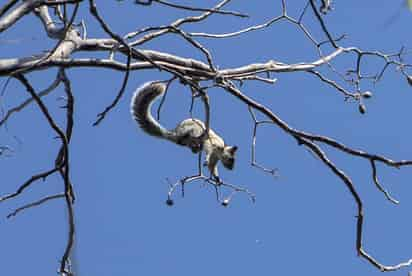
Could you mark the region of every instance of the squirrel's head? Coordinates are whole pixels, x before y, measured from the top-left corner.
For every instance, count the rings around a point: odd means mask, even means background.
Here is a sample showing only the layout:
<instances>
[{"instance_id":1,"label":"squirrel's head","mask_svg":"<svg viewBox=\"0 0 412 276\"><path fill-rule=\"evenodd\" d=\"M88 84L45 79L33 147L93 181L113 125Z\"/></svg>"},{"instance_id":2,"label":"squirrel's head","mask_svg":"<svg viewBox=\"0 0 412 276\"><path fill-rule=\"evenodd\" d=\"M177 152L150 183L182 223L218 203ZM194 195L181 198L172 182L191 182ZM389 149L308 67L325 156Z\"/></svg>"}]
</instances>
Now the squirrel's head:
<instances>
[{"instance_id":1,"label":"squirrel's head","mask_svg":"<svg viewBox=\"0 0 412 276\"><path fill-rule=\"evenodd\" d=\"M225 168L232 170L234 166L235 160L235 154L238 148L237 146L225 146L223 150L221 161Z\"/></svg>"}]
</instances>

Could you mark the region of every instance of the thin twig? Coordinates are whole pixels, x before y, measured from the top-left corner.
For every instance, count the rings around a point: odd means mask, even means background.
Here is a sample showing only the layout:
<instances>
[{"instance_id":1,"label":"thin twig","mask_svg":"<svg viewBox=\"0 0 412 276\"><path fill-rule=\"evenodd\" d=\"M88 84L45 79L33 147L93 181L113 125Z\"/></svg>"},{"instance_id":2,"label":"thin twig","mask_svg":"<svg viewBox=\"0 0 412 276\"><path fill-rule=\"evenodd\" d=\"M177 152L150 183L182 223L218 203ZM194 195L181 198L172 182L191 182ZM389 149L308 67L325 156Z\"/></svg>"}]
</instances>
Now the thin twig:
<instances>
[{"instance_id":1,"label":"thin twig","mask_svg":"<svg viewBox=\"0 0 412 276\"><path fill-rule=\"evenodd\" d=\"M241 35L242 34L262 29L268 27L274 23L286 17L282 15L281 16L277 16L264 23L259 25L255 25L235 32L219 34L203 33L196 32L188 33L189 36L197 37L216 38L227 38Z\"/></svg>"},{"instance_id":2,"label":"thin twig","mask_svg":"<svg viewBox=\"0 0 412 276\"><path fill-rule=\"evenodd\" d=\"M246 18L244 17L249 17L249 15L233 11L227 11L215 9L200 8L196 7L181 5L175 4L167 1L161 0L149 0L149 2L135 1L139 4L149 5L153 2L156 2L163 5L179 9L187 10L192 11L197 11L214 13L219 14L227 15L231 15Z\"/></svg>"},{"instance_id":3,"label":"thin twig","mask_svg":"<svg viewBox=\"0 0 412 276\"><path fill-rule=\"evenodd\" d=\"M38 174L34 175L20 186L16 191L16 192L6 195L0 197L0 202L1 202L14 198L19 195L33 183L41 179L45 180L47 177L59 171L60 168L59 167L55 167L55 168L49 170Z\"/></svg>"},{"instance_id":4,"label":"thin twig","mask_svg":"<svg viewBox=\"0 0 412 276\"><path fill-rule=\"evenodd\" d=\"M377 171L375 161L371 160L372 173L372 177L375 184L379 191L381 191L389 201L395 204L399 204L399 201L395 199L390 195L388 191L384 189L382 185L380 184L377 175Z\"/></svg>"},{"instance_id":5,"label":"thin twig","mask_svg":"<svg viewBox=\"0 0 412 276\"><path fill-rule=\"evenodd\" d=\"M248 106L248 110L251 116L254 123L253 131L252 135L251 152L251 166L255 167L267 173L271 174L275 178L279 176L278 171L278 169L270 169L263 166L259 164L256 160L256 148L257 130L258 126L262 124L273 124L273 122L271 121L258 121L255 113L252 107Z\"/></svg>"},{"instance_id":6,"label":"thin twig","mask_svg":"<svg viewBox=\"0 0 412 276\"><path fill-rule=\"evenodd\" d=\"M89 7L90 13L94 16L101 26L105 31L107 33L121 44L127 49L127 61L126 65L127 69L123 80L122 85L118 93L113 102L104 109L104 111L98 114L98 119L93 123L93 127L99 124L105 117L109 111L115 107L123 95L128 82L130 71L130 67L133 49L118 35L111 31L111 30L99 14L94 0L89 0ZM147 61L151 62L149 58L148 58L143 54L139 51L135 50L136 53L141 56Z\"/></svg>"},{"instance_id":7,"label":"thin twig","mask_svg":"<svg viewBox=\"0 0 412 276\"><path fill-rule=\"evenodd\" d=\"M130 52L127 57L126 70L121 87L115 98L102 112L97 115L97 119L93 124L93 126L96 126L105 118L109 111L113 109L117 104L120 100L124 93L127 85L130 73L131 56Z\"/></svg>"},{"instance_id":8,"label":"thin twig","mask_svg":"<svg viewBox=\"0 0 412 276\"><path fill-rule=\"evenodd\" d=\"M10 116L14 113L18 113L35 100L32 98L28 98L20 104L8 110L7 111L6 113L0 121L0 126L1 126L6 123ZM39 98L40 98L47 95L51 92L56 88L57 88L60 83L61 79L58 75L53 82L47 88L42 91L38 93Z\"/></svg>"},{"instance_id":9,"label":"thin twig","mask_svg":"<svg viewBox=\"0 0 412 276\"><path fill-rule=\"evenodd\" d=\"M166 99L166 98L168 91L169 88L171 84L176 78L177 77L174 77L172 78L166 82L166 86L165 91L162 97L157 110L157 120L160 120L160 115L161 109Z\"/></svg>"},{"instance_id":10,"label":"thin twig","mask_svg":"<svg viewBox=\"0 0 412 276\"><path fill-rule=\"evenodd\" d=\"M323 20L317 9L316 10L315 0L309 0L313 11L316 17L320 24L323 31L328 38L331 44L334 48L338 48L339 47L336 43L336 42L332 37L327 28L326 25Z\"/></svg>"},{"instance_id":11,"label":"thin twig","mask_svg":"<svg viewBox=\"0 0 412 276\"><path fill-rule=\"evenodd\" d=\"M7 215L7 219L11 219L10 218L15 216L22 211L23 211L30 208L35 207L54 199L62 198L66 195L62 194L57 194L55 195L47 196L41 199L30 203L20 207L16 209L12 212Z\"/></svg>"},{"instance_id":12,"label":"thin twig","mask_svg":"<svg viewBox=\"0 0 412 276\"><path fill-rule=\"evenodd\" d=\"M188 23L195 23L204 20L214 13L209 11L205 12L198 16L191 16L184 18L182 18L178 19L169 25L175 28L177 28L182 25ZM164 29L159 31L150 33L150 34L144 36L144 37L129 44L130 47L138 46L164 34L170 31L170 29ZM214 10L219 10L225 5L231 1L229 0L224 0L215 5L213 9Z\"/></svg>"}]
</instances>

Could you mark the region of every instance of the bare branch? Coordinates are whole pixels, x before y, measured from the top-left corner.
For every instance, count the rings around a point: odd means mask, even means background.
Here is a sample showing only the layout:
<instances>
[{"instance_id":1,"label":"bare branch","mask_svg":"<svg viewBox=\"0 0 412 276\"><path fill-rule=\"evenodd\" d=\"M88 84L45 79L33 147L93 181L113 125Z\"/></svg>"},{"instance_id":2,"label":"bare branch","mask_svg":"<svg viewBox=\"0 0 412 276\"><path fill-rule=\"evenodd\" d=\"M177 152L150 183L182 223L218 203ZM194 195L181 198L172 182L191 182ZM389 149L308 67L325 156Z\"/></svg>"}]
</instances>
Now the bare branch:
<instances>
[{"instance_id":1,"label":"bare branch","mask_svg":"<svg viewBox=\"0 0 412 276\"><path fill-rule=\"evenodd\" d=\"M6 30L10 27L25 15L41 5L43 2L43 0L29 0L22 2L22 4L1 18L0 19L0 33ZM8 10L14 5L15 5L17 1L9 1L8 5L7 5L2 8L4 13Z\"/></svg>"},{"instance_id":2,"label":"bare branch","mask_svg":"<svg viewBox=\"0 0 412 276\"><path fill-rule=\"evenodd\" d=\"M21 82L25 87L28 92L34 100L47 120L47 121L51 127L57 134L62 141L63 145L67 148L68 142L64 132L59 128L50 114L47 107L46 106L41 100L35 91L26 78L22 75L17 75L15 78Z\"/></svg>"},{"instance_id":3,"label":"bare branch","mask_svg":"<svg viewBox=\"0 0 412 276\"><path fill-rule=\"evenodd\" d=\"M0 17L1 17L9 10L19 1L17 0L8 0L8 1L5 5L0 8Z\"/></svg>"},{"instance_id":4,"label":"bare branch","mask_svg":"<svg viewBox=\"0 0 412 276\"><path fill-rule=\"evenodd\" d=\"M161 0L149 0L148 2L136 1L136 3L144 5L151 5L153 1L154 2L167 6L179 9L193 11L209 12L212 13L227 15L231 15L241 17L250 17L246 14L232 11L227 11L215 9L211 9L201 8L189 6L175 4L167 1Z\"/></svg>"},{"instance_id":5,"label":"bare branch","mask_svg":"<svg viewBox=\"0 0 412 276\"><path fill-rule=\"evenodd\" d=\"M246 76L248 75L265 72L287 72L306 71L314 69L314 68L325 64L347 50L343 48L339 48L333 52L329 55L321 58L317 60L310 63L287 64L279 62L272 60L265 63L257 63L231 69L220 70L219 74L227 78Z\"/></svg>"},{"instance_id":6,"label":"bare branch","mask_svg":"<svg viewBox=\"0 0 412 276\"><path fill-rule=\"evenodd\" d=\"M315 141L323 143L336 149L349 154L369 160L373 160L381 162L389 166L397 168L403 166L412 166L412 160L405 160L395 161L380 155L373 154L360 150L354 149L343 144L335 140L328 137L309 133L297 130L291 127L286 123L279 118L269 109L263 105L253 100L242 93L231 83L218 83L217 85L227 90L231 94L243 102L264 114L274 123L287 133L294 137L299 137L307 139L311 141Z\"/></svg>"},{"instance_id":7,"label":"bare branch","mask_svg":"<svg viewBox=\"0 0 412 276\"><path fill-rule=\"evenodd\" d=\"M66 205L68 213L68 239L64 253L61 259L60 266L60 273L67 272L67 268L72 248L73 248L75 231L74 214L74 210L73 205L75 197L73 187L70 179L69 168L69 152L68 147L63 144L58 156L56 160L56 164L60 161L65 164L60 171L62 178L64 182L64 193ZM66 128L65 135L67 139L67 143L69 143L71 139L73 126L74 122L73 118L74 110L74 99L73 94L71 88L71 84L69 79L63 70L61 70L62 80L65 87L65 91L67 98L67 111Z\"/></svg>"},{"instance_id":8,"label":"bare branch","mask_svg":"<svg viewBox=\"0 0 412 276\"><path fill-rule=\"evenodd\" d=\"M331 169L334 174L342 180L349 190L353 197L358 207L357 222L357 234L356 247L359 254L381 270L384 271L389 271L397 269L405 265L401 264L394 266L386 266L378 262L365 252L362 246L362 231L364 214L362 201L355 188L350 178L331 161L328 158L318 145L313 142L315 141L326 144L333 147L338 150L360 157L370 160L372 162L379 161L387 165L397 167L405 165L412 165L412 161L400 161L396 162L381 156L369 154L365 152L352 149L331 139L326 137L308 134L294 129L281 120L268 109L262 105L252 100L235 88L233 84L225 83L217 84L225 89L230 93L237 98L266 115L271 121L277 125L287 133L296 139L298 143L306 146L316 155L317 155L324 164ZM404 264L410 264L412 262L408 262Z\"/></svg>"},{"instance_id":9,"label":"bare branch","mask_svg":"<svg viewBox=\"0 0 412 276\"><path fill-rule=\"evenodd\" d=\"M1 8L0 13L0 33L8 29L20 19L24 16L32 11L37 8L43 5L54 5L70 3L74 3L77 4L83 0L68 0L64 1L30 0L25 0L22 4L11 11L7 15L3 15L10 9L19 1L15 1L11 0L6 5Z\"/></svg>"},{"instance_id":10,"label":"bare branch","mask_svg":"<svg viewBox=\"0 0 412 276\"><path fill-rule=\"evenodd\" d=\"M320 24L323 31L325 33L329 40L331 44L334 48L338 48L338 45L337 45L335 40L333 39L331 35L327 29L326 25L323 20L321 16L316 8L315 1L313 0L309 0L310 2L310 4L315 15Z\"/></svg>"},{"instance_id":11,"label":"bare branch","mask_svg":"<svg viewBox=\"0 0 412 276\"><path fill-rule=\"evenodd\" d=\"M22 74L50 58L56 55L61 57L65 57L75 50L74 49L73 43L69 42L64 43L64 40L71 37L75 36L74 40L79 36L77 32L71 29L73 23L77 14L80 4L76 3L71 17L68 23L65 22L65 25L61 32L62 33L59 40L52 50L35 63L31 65L32 67L27 68L14 71L9 74L14 75ZM48 29L47 24L51 20L48 16L48 11L44 9L44 5L40 10L39 15L45 24L47 30ZM53 29L48 33L50 34L55 30ZM58 32L60 33L60 29Z\"/></svg>"},{"instance_id":12,"label":"bare branch","mask_svg":"<svg viewBox=\"0 0 412 276\"><path fill-rule=\"evenodd\" d=\"M276 78L266 78L255 75L251 75L251 76L238 77L234 77L233 80L239 81L241 84L245 81L250 80L255 80L263 82L270 84L274 84L278 81L277 80Z\"/></svg>"},{"instance_id":13,"label":"bare branch","mask_svg":"<svg viewBox=\"0 0 412 276\"><path fill-rule=\"evenodd\" d=\"M198 16L192 16L184 18L179 19L170 24L171 27L177 28L183 24L188 23L195 23L204 20L214 13L208 11ZM129 44L130 47L132 47L140 45L149 41L166 33L169 32L169 29L164 29L159 31L150 33L144 36L144 37ZM223 0L215 6L212 10L218 10L231 1L229 0Z\"/></svg>"},{"instance_id":14,"label":"bare branch","mask_svg":"<svg viewBox=\"0 0 412 276\"><path fill-rule=\"evenodd\" d=\"M166 86L165 91L159 104L157 111L157 120L160 120L160 112L163 105L166 99L167 93L169 88L171 84L176 78L177 77L174 77L172 78L166 82Z\"/></svg>"},{"instance_id":15,"label":"bare branch","mask_svg":"<svg viewBox=\"0 0 412 276\"><path fill-rule=\"evenodd\" d=\"M189 33L190 36L197 37L218 38L227 38L242 35L242 34L258 30L269 27L270 26L274 23L279 21L280 20L286 18L284 17L286 16L282 15L273 18L265 23L259 25L255 25L235 32L222 34L197 33L195 32Z\"/></svg>"},{"instance_id":16,"label":"bare branch","mask_svg":"<svg viewBox=\"0 0 412 276\"><path fill-rule=\"evenodd\" d=\"M253 131L252 135L251 152L251 164L252 166L262 170L263 171L270 174L274 177L278 177L279 176L278 171L278 169L270 169L263 166L256 162L256 143L257 129L259 125L264 124L273 124L272 121L258 121L256 115L253 110L249 105L248 109L254 123Z\"/></svg>"},{"instance_id":17,"label":"bare branch","mask_svg":"<svg viewBox=\"0 0 412 276\"><path fill-rule=\"evenodd\" d=\"M33 98L29 98L25 100L25 101L18 105L8 110L1 120L0 121L0 126L1 126L7 122L7 121L13 113L17 113L21 111L35 100ZM56 88L57 88L60 83L61 79L60 79L59 75L58 75L51 85L42 91L38 93L38 97L40 98L47 95L51 92Z\"/></svg>"},{"instance_id":18,"label":"bare branch","mask_svg":"<svg viewBox=\"0 0 412 276\"><path fill-rule=\"evenodd\" d=\"M381 191L389 201L395 204L399 204L399 201L393 198L389 193L389 192L384 189L379 182L377 175L377 171L375 161L373 160L371 160L372 173L372 177L375 184L379 191Z\"/></svg>"},{"instance_id":19,"label":"bare branch","mask_svg":"<svg viewBox=\"0 0 412 276\"><path fill-rule=\"evenodd\" d=\"M100 113L96 116L98 116L97 120L93 123L93 126L97 126L105 117L109 111L115 107L123 95L125 91L129 77L130 71L131 59L131 55L129 54L127 58L126 68L126 72L123 80L122 85L117 95L111 104L106 107L103 112Z\"/></svg>"},{"instance_id":20,"label":"bare branch","mask_svg":"<svg viewBox=\"0 0 412 276\"><path fill-rule=\"evenodd\" d=\"M336 90L340 92L347 98L352 98L358 100L360 95L358 94L352 93L348 91L341 86L336 83L336 82L325 77L319 72L315 70L310 70L306 71L316 76L322 81L336 89Z\"/></svg>"},{"instance_id":21,"label":"bare branch","mask_svg":"<svg viewBox=\"0 0 412 276\"><path fill-rule=\"evenodd\" d=\"M224 206L228 206L234 195L238 193L245 193L250 199L254 203L256 199L256 196L246 188L242 187L222 181L219 182L212 178L206 176L201 173L191 176L185 177L173 184L169 184L170 187L168 193L168 198L166 202L170 206L174 204L174 202L172 198L174 193L179 186L182 190L182 197L184 197L184 187L186 184L200 180L204 183L209 184L215 189L216 194L216 198L219 203ZM225 187L230 190L230 195L222 198L221 193L221 187Z\"/></svg>"},{"instance_id":22,"label":"bare branch","mask_svg":"<svg viewBox=\"0 0 412 276\"><path fill-rule=\"evenodd\" d=\"M204 53L208 61L209 66L211 71L217 71L213 63L212 57L209 51L198 42L189 37L186 33L179 29L180 28L171 27L171 29L179 34L186 40L190 43L196 48L197 48Z\"/></svg>"},{"instance_id":23,"label":"bare branch","mask_svg":"<svg viewBox=\"0 0 412 276\"><path fill-rule=\"evenodd\" d=\"M393 271L412 264L412 260L391 266L383 265L363 249L363 203L351 178L331 160L325 152L325 146L344 154L367 161L371 167L372 180L379 191L392 203L399 204L379 182L377 168L378 163L395 168L412 165L412 160L393 160L385 156L372 153L349 146L338 140L318 134L303 131L292 127L266 106L246 95L233 84L237 81L241 87L246 81L259 81L270 85L281 79L281 73L305 72L315 76L317 81L326 85L342 95L345 100L352 100L358 103L361 112L365 112L364 99L369 98L374 94L361 88L366 83L375 85L393 67L412 86L411 64L405 62L408 51L403 47L398 51L390 54L378 51L366 51L355 46L343 47L339 45L346 35L333 35L322 14L330 10L331 1L304 0L298 15L294 17L289 15L285 0L279 1L280 10L264 23L250 26L227 33L191 32L185 29L188 25L192 27L199 26L213 14L247 17L246 14L222 9L231 0L222 0L212 8L201 8L190 5L182 5L166 0L137 0L136 4L149 5L155 3L169 7L194 12L202 12L198 15L179 18L167 25L141 26L133 32L122 30L122 36L112 30L109 23L101 16L94 0L89 0L89 14L96 19L100 28L107 37L97 38L87 38L86 22L82 20L80 28L74 21L82 0L27 0L23 1L7 0L0 9L0 33L11 28L26 14L32 13L40 19L48 38L55 41L53 49L24 57L13 57L0 59L0 76L18 79L31 96L6 112L0 122L0 126L5 125L10 117L35 102L49 125L62 142L55 159L54 168L35 174L12 193L0 197L0 202L17 197L35 182L58 172L64 185L64 193L45 197L16 209L8 217L14 216L25 209L40 205L51 200L64 197L68 216L68 236L59 269L60 275L71 275L70 256L75 240L74 205L75 195L70 176L70 158L69 146L73 132L75 95L72 90L70 81L64 70L70 68L90 67L124 72L122 83L113 100L98 116L94 125L99 124L118 104L124 95L131 71L153 69L168 73L167 87L176 79L190 89L192 97L191 116L195 99L202 100L205 114L205 126L198 142L200 146L209 136L212 107L209 101L208 88L219 87L248 107L253 121L251 148L251 165L277 177L277 170L264 167L256 161L257 131L259 126L266 124L275 125L318 159L347 187L357 205L356 246L357 253L382 271ZM315 50L314 60L307 62L285 63L286 57L274 57L262 63L252 63L237 67L219 68L220 61L212 59L212 49L199 42L196 37L218 39L239 36L283 23L293 26ZM202 173L202 154L198 154L198 174L183 178L169 187L167 204L173 205L172 195L180 188L183 197L186 184L198 181L214 189L217 201L224 206L228 206L235 194L244 193L254 202L256 196L246 188L232 184L213 176L207 177ZM191 58L191 52L184 57L168 53L168 49L158 51L138 49L137 47L165 35L178 35L190 44L192 50L201 52L205 61ZM65 126L60 129L42 98L56 88L60 82L64 83L66 102L64 106ZM37 94L24 74L36 71L47 70L58 66L59 73L55 81L46 89ZM309 15L320 25L321 33L319 38L306 21ZM383 62L383 66L375 70L363 65L366 61ZM334 67L335 61L342 61L346 64L354 64L341 71ZM0 154L9 150L8 146L0 146ZM166 92L158 108L158 119ZM84 58L76 58L75 53L81 54ZM277 78L271 78L271 72L275 72ZM101 59L102 54L110 58ZM262 119L258 119L257 115L263 115ZM54 10L54 15L48 12Z\"/></svg>"},{"instance_id":24,"label":"bare branch","mask_svg":"<svg viewBox=\"0 0 412 276\"><path fill-rule=\"evenodd\" d=\"M41 199L25 205L16 209L12 212L7 215L7 218L10 219L10 218L15 216L22 211L26 210L27 209L41 205L51 200L62 198L64 197L64 194L55 194L57 195L53 195L45 197Z\"/></svg>"},{"instance_id":25,"label":"bare branch","mask_svg":"<svg viewBox=\"0 0 412 276\"><path fill-rule=\"evenodd\" d=\"M58 171L59 171L59 167L55 168L32 176L30 179L25 182L18 188L16 192L6 195L0 197L0 202L10 199L14 198L19 195L33 183L41 179L45 180L47 177L53 174Z\"/></svg>"},{"instance_id":26,"label":"bare branch","mask_svg":"<svg viewBox=\"0 0 412 276\"><path fill-rule=\"evenodd\" d=\"M105 31L107 33L120 44L127 48L128 52L127 57L127 67L126 72L121 88L114 101L107 107L105 109L102 113L98 114L98 118L93 125L95 126L99 124L110 110L115 107L118 102L124 93L129 77L132 52L136 53L140 56L154 65L153 62L140 51L132 49L120 36L111 31L111 30L99 14L94 0L89 0L89 5L90 13L94 16L101 26Z\"/></svg>"}]
</instances>

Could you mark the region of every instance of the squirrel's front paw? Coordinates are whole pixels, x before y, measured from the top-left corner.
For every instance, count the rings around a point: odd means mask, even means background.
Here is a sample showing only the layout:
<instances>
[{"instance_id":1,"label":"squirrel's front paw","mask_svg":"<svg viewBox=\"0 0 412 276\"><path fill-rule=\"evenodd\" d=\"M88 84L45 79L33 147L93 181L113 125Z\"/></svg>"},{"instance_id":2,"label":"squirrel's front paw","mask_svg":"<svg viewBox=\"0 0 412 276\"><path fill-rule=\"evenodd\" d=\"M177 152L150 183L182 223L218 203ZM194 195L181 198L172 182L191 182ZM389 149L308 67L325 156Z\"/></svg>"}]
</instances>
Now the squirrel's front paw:
<instances>
[{"instance_id":1,"label":"squirrel's front paw","mask_svg":"<svg viewBox=\"0 0 412 276\"><path fill-rule=\"evenodd\" d=\"M213 175L213 179L216 183L216 185L221 185L222 183L222 182L219 176Z\"/></svg>"},{"instance_id":2,"label":"squirrel's front paw","mask_svg":"<svg viewBox=\"0 0 412 276\"><path fill-rule=\"evenodd\" d=\"M190 145L189 145L193 153L199 153L202 149L202 148L201 144L195 142L191 142Z\"/></svg>"}]
</instances>

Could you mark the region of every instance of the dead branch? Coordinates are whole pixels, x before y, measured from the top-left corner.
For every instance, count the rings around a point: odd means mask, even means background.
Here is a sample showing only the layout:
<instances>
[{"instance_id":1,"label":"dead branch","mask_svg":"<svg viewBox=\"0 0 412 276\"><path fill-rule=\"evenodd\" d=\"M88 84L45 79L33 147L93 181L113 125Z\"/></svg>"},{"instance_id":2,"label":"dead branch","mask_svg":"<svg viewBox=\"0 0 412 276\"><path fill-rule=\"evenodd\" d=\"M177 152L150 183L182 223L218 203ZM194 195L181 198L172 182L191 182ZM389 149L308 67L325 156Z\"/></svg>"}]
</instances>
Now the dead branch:
<instances>
[{"instance_id":1,"label":"dead branch","mask_svg":"<svg viewBox=\"0 0 412 276\"><path fill-rule=\"evenodd\" d=\"M136 2L137 4L146 5L151 5L153 1L154 2L167 6L174 8L185 10L194 11L208 12L213 13L225 15L231 15L241 17L250 17L246 14L232 11L227 11L215 9L211 9L195 7L182 5L175 4L167 1L161 0L149 0L146 2L140 1L142 0L137 0Z\"/></svg>"},{"instance_id":2,"label":"dead branch","mask_svg":"<svg viewBox=\"0 0 412 276\"><path fill-rule=\"evenodd\" d=\"M26 210L27 209L41 205L44 203L48 202L48 201L60 198L62 198L66 195L62 194L55 194L57 195L53 195L45 197L41 199L25 205L20 207L16 209L12 212L7 215L6 217L9 219L15 216L22 211Z\"/></svg>"},{"instance_id":3,"label":"dead branch","mask_svg":"<svg viewBox=\"0 0 412 276\"><path fill-rule=\"evenodd\" d=\"M64 162L65 166L60 169L60 173L64 182L64 193L65 199L68 215L68 239L65 250L60 262L60 273L66 272L71 273L70 269L69 260L72 248L73 248L75 231L74 212L73 204L75 199L73 187L70 179L69 168L70 170L69 161L69 153L68 146L64 147L64 143L56 160L56 165L59 160L59 155L61 155L61 158ZM71 140L74 122L73 116L74 112L74 98L71 87L71 83L64 70L61 70L62 81L64 85L67 99L67 103L66 107L67 111L66 116L66 125L65 136L67 139L67 143L70 143L70 139Z\"/></svg>"},{"instance_id":4,"label":"dead branch","mask_svg":"<svg viewBox=\"0 0 412 276\"><path fill-rule=\"evenodd\" d=\"M231 94L249 106L259 111L266 116L275 124L283 130L289 135L297 140L299 144L304 145L317 156L326 166L330 168L335 175L342 180L349 190L353 197L358 207L357 218L357 234L356 247L360 255L382 271L390 271L398 269L412 263L411 261L393 266L384 265L377 261L364 250L362 246L362 234L364 213L362 200L356 190L351 179L329 159L319 146L314 143L317 142L331 146L337 150L342 151L355 156L369 160L373 164L377 161L379 161L389 166L398 168L402 166L408 166L412 165L412 161L406 160L398 161L394 161L382 156L368 153L363 151L353 149L327 137L309 134L292 128L286 123L279 118L271 111L263 105L254 101L245 95L231 83L226 82L217 85L219 85ZM376 176L376 169L372 164L373 170L373 175ZM379 188L380 185L375 182L375 183ZM387 193L384 189L382 192Z\"/></svg>"},{"instance_id":5,"label":"dead branch","mask_svg":"<svg viewBox=\"0 0 412 276\"><path fill-rule=\"evenodd\" d=\"M131 71L155 69L168 74L167 85L177 79L190 89L192 98L191 114L194 100L198 98L203 102L205 117L205 129L199 140L200 144L206 139L210 129L210 115L213 109L209 102L208 88L218 87L248 108L253 121L251 148L251 166L276 176L278 170L267 168L256 161L257 128L264 124L278 127L310 152L346 186L357 206L356 247L358 254L382 271L393 271L412 264L412 260L393 265L384 265L367 253L362 244L364 211L362 199L357 192L355 184L347 174L332 161L324 151L325 147L368 162L371 167L372 180L377 189L392 203L398 203L382 185L378 178L378 163L394 168L412 165L412 160L393 160L386 156L355 148L333 138L300 130L291 126L266 106L243 93L234 83L242 84L253 79L270 85L281 79L281 73L304 72L314 76L321 83L325 84L348 100L357 101L360 113L366 112L366 104L363 100L372 97L372 92L362 90L363 81L376 85L390 68L394 68L411 84L411 64L406 63L404 58L409 52L403 47L397 52L387 54L377 50L364 50L355 46L344 47L340 45L346 34L334 36L324 18L324 14L332 10L330 1L307 0L297 17L290 17L285 0L280 1L280 11L265 22L225 33L218 33L186 30L188 26L194 27L210 18L214 14L244 17L249 16L239 12L222 10L231 0L223 0L210 8L201 8L190 5L182 5L163 0L136 1L135 3L150 6L153 2L171 8L202 13L194 16L181 17L163 26L145 26L125 31L123 36L113 31L106 19L102 17L94 0L30 0L22 1L8 0L0 9L0 33L10 29L25 16L34 15L39 19L49 39L55 41L54 48L35 54L28 54L23 57L0 58L0 77L14 78L20 81L31 96L18 105L8 110L0 120L0 126L5 125L10 117L24 111L32 102L36 103L45 120L62 142L53 167L32 176L13 192L0 197L0 202L15 198L37 181L56 173L61 175L65 193L49 196L15 209L8 217L14 216L21 211L37 206L54 199L64 198L68 215L68 237L59 270L60 275L71 275L70 258L75 236L74 205L75 194L70 176L70 145L74 123L74 106L76 97L73 93L70 81L64 69L89 67L124 72L122 83L112 102L99 113L94 125L98 125L114 109L125 94ZM317 55L307 62L297 61L288 63L281 61L283 57L273 57L261 63L255 62L231 68L218 68L219 62L213 58L211 49L202 44L199 39L223 39L247 34L272 27L281 22L293 25L313 46ZM173 205L173 196L179 187L184 197L186 184L197 181L213 187L218 202L224 206L228 206L235 194L244 193L254 202L256 197L248 188L231 184L226 181L205 176L202 171L201 153L198 157L198 174L182 178L174 184L170 184L167 203ZM187 43L195 51L201 51L204 60L193 59L189 53L185 57L169 53L167 48L157 51L138 48L166 35L176 35ZM63 82L66 99L65 110L65 128L60 128L50 113L42 98L57 88ZM48 88L38 93L26 77L30 72L46 71L55 67L59 68L59 75ZM86 22L82 20L81 29L75 22L81 4L88 2L88 12L98 23L99 27L107 37L87 38ZM307 16L313 17L323 33L321 38L317 37L305 21ZM342 71L336 69L333 62L349 59L354 65ZM381 61L385 64L376 71L365 70L363 63ZM97 57L96 52L106 53L109 58ZM158 118L165 98L166 92L158 109ZM83 58L74 57L76 53L85 54ZM277 73L277 79L271 78L270 73ZM2 145L0 154L9 149ZM262 115L264 119L258 119L257 115ZM70 6L72 11L69 17Z\"/></svg>"},{"instance_id":6,"label":"dead branch","mask_svg":"<svg viewBox=\"0 0 412 276\"><path fill-rule=\"evenodd\" d=\"M6 113L0 121L0 127L7 122L8 119L15 113L17 113L21 111L34 101L34 99L32 98L28 98L20 104L8 110L7 111ZM49 87L38 93L38 97L40 98L47 95L57 88L60 83L61 79L58 74L55 80L51 83Z\"/></svg>"},{"instance_id":7,"label":"dead branch","mask_svg":"<svg viewBox=\"0 0 412 276\"><path fill-rule=\"evenodd\" d=\"M250 106L248 106L248 110L251 116L254 123L253 131L252 135L251 152L251 164L252 166L262 170L262 171L270 174L274 177L278 177L278 169L270 169L263 166L259 164L256 160L256 148L257 130L259 125L264 124L272 124L272 121L260 121L258 120L254 111Z\"/></svg>"},{"instance_id":8,"label":"dead branch","mask_svg":"<svg viewBox=\"0 0 412 276\"><path fill-rule=\"evenodd\" d=\"M36 103L45 117L51 128L55 131L62 142L61 150L59 152L56 158L56 166L49 174L59 171L64 181L66 205L68 210L69 230L68 240L65 251L61 260L60 270L60 274L67 273L66 268L70 254L74 241L74 231L75 227L73 209L73 189L69 174L69 150L68 145L70 141L72 124L73 122L72 114L73 106L72 107L73 102L70 102L70 97L72 97L71 91L68 85L68 80L65 76L63 82L65 85L65 90L69 98L67 110L69 118L67 122L66 133L58 126L49 112L46 106L38 96L34 89L26 78L19 73L15 78L20 81L29 93ZM28 187L33 181L43 177L47 174L43 174L30 178L34 180L26 183L22 187ZM4 200L11 198L10 196L1 198ZM15 194L19 192L19 189Z\"/></svg>"}]
</instances>

